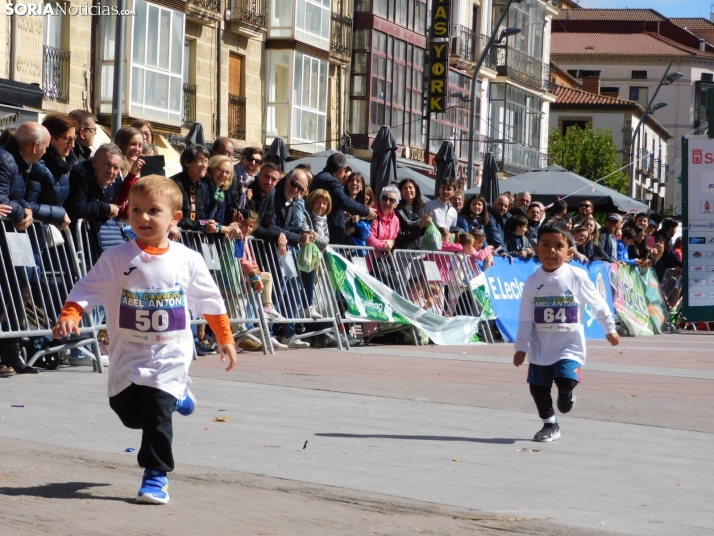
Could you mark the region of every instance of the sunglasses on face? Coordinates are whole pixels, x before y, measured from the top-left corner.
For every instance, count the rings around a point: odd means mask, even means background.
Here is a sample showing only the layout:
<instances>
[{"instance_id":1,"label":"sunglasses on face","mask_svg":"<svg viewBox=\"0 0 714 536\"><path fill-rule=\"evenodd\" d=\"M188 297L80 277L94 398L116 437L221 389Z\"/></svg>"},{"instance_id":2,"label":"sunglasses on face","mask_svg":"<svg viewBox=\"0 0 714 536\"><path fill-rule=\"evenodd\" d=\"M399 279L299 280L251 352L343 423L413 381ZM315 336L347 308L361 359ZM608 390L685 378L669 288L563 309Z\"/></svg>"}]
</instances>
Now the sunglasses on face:
<instances>
[{"instance_id":1,"label":"sunglasses on face","mask_svg":"<svg viewBox=\"0 0 714 536\"><path fill-rule=\"evenodd\" d=\"M386 203L391 204L397 203L397 202L396 198L392 198L385 195L382 195L380 200Z\"/></svg>"},{"instance_id":2,"label":"sunglasses on face","mask_svg":"<svg viewBox=\"0 0 714 536\"><path fill-rule=\"evenodd\" d=\"M580 208L590 208L593 206L589 204L582 204L581 203Z\"/></svg>"},{"instance_id":3,"label":"sunglasses on face","mask_svg":"<svg viewBox=\"0 0 714 536\"><path fill-rule=\"evenodd\" d=\"M290 181L290 186L294 189L299 190L297 191L302 192L306 190L306 188L300 185L297 181L293 180Z\"/></svg>"},{"instance_id":4,"label":"sunglasses on face","mask_svg":"<svg viewBox=\"0 0 714 536\"><path fill-rule=\"evenodd\" d=\"M248 156L250 157L245 157L248 162L255 163L259 165L263 164L263 160L259 158L256 158L252 156Z\"/></svg>"}]
</instances>

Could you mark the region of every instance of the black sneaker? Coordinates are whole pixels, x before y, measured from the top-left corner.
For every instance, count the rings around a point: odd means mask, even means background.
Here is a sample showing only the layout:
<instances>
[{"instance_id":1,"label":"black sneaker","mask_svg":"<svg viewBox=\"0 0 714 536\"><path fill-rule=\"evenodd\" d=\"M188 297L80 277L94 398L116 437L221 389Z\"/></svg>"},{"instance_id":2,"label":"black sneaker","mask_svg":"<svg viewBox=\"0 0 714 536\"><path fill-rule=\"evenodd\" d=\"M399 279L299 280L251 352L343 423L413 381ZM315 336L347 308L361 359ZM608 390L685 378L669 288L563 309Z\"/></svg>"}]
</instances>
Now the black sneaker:
<instances>
[{"instance_id":1,"label":"black sneaker","mask_svg":"<svg viewBox=\"0 0 714 536\"><path fill-rule=\"evenodd\" d=\"M575 404L576 399L572 390L567 392L559 392L557 399L557 406L560 413L565 414L571 411Z\"/></svg>"},{"instance_id":2,"label":"black sneaker","mask_svg":"<svg viewBox=\"0 0 714 536\"><path fill-rule=\"evenodd\" d=\"M548 423L544 424L543 428L534 436L534 441L543 442L550 442L560 437L560 433L558 423L556 422L554 423Z\"/></svg>"}]
</instances>

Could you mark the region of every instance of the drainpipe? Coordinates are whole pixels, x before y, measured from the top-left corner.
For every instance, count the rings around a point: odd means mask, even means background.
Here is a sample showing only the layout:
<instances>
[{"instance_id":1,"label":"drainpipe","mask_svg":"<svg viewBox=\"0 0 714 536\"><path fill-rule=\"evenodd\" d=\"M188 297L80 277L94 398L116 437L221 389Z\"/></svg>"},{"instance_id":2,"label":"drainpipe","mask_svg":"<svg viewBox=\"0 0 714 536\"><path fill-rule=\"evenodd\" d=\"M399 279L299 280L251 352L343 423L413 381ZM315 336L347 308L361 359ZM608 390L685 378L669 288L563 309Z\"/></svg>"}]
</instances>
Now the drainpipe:
<instances>
[{"instance_id":1,"label":"drainpipe","mask_svg":"<svg viewBox=\"0 0 714 536\"><path fill-rule=\"evenodd\" d=\"M13 13L11 19L12 29L12 33L10 41L10 79L15 81L17 77L17 36L18 28L17 15Z\"/></svg>"},{"instance_id":2,"label":"drainpipe","mask_svg":"<svg viewBox=\"0 0 714 536\"><path fill-rule=\"evenodd\" d=\"M221 48L222 26L222 13L221 0L218 0L218 12L221 18L217 23L217 40L216 38L217 46L216 51L217 71L216 80L217 84L216 95L216 101L217 105L216 110L216 123L215 128L216 130L215 135L216 137L220 136L221 126L221 103L222 105L221 96Z\"/></svg>"}]
</instances>

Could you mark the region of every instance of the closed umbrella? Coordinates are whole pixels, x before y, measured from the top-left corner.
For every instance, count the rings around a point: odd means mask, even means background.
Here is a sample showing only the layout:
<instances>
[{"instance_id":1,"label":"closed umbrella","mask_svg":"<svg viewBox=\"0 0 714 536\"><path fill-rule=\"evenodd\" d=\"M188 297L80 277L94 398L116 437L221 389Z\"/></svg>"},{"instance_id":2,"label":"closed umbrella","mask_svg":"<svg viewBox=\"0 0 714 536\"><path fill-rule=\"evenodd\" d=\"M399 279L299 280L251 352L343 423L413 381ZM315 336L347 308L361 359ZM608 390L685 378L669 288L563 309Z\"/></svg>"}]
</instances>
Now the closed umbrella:
<instances>
[{"instance_id":1,"label":"closed umbrella","mask_svg":"<svg viewBox=\"0 0 714 536\"><path fill-rule=\"evenodd\" d=\"M284 141L281 137L275 137L266 154L266 160L278 166L281 172L285 172L285 163L291 156L289 151Z\"/></svg>"},{"instance_id":2,"label":"closed umbrella","mask_svg":"<svg viewBox=\"0 0 714 536\"><path fill-rule=\"evenodd\" d=\"M390 184L397 179L396 162L396 150L398 146L389 126L382 126L379 131L372 145L373 152L370 167L370 184L374 192L376 200L379 198L382 188Z\"/></svg>"},{"instance_id":3,"label":"closed umbrella","mask_svg":"<svg viewBox=\"0 0 714 536\"><path fill-rule=\"evenodd\" d=\"M434 196L438 197L441 183L445 180L451 178L456 178L456 174L458 165L458 160L455 154L453 143L450 141L443 141L440 148L435 157L437 168L437 172L434 187Z\"/></svg>"},{"instance_id":4,"label":"closed umbrella","mask_svg":"<svg viewBox=\"0 0 714 536\"><path fill-rule=\"evenodd\" d=\"M195 122L191 127L187 135L185 140L186 146L193 145L191 144L204 145L205 147L205 140L203 126L201 122Z\"/></svg>"},{"instance_id":5,"label":"closed umbrella","mask_svg":"<svg viewBox=\"0 0 714 536\"><path fill-rule=\"evenodd\" d=\"M480 191L480 195L485 198L490 205L500 194L498 174L498 167L493 153L489 152L484 155L482 181Z\"/></svg>"}]
</instances>

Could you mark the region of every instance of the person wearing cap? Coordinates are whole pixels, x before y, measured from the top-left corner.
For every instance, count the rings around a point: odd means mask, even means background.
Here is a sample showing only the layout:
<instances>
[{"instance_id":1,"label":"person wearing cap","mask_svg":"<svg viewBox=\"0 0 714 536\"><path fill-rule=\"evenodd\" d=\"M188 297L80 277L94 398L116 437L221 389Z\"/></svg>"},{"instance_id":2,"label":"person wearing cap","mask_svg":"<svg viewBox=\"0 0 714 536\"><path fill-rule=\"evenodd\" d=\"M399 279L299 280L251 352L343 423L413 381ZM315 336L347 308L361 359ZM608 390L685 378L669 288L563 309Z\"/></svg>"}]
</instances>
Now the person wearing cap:
<instances>
[{"instance_id":1,"label":"person wearing cap","mask_svg":"<svg viewBox=\"0 0 714 536\"><path fill-rule=\"evenodd\" d=\"M616 236L618 228L622 220L619 214L615 213L607 214L605 221L600 230L599 245L605 258L600 259L605 262L617 262L617 241Z\"/></svg>"}]
</instances>

